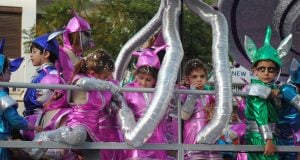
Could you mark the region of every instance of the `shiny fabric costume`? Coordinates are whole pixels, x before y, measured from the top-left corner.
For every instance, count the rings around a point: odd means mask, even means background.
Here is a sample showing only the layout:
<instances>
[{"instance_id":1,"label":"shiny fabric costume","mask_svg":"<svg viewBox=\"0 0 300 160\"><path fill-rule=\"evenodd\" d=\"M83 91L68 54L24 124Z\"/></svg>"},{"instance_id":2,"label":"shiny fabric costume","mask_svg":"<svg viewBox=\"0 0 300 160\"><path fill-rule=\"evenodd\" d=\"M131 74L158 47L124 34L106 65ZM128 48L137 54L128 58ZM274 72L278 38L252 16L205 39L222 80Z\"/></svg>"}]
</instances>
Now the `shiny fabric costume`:
<instances>
[{"instance_id":1,"label":"shiny fabric costume","mask_svg":"<svg viewBox=\"0 0 300 160\"><path fill-rule=\"evenodd\" d=\"M39 120L42 115L42 112L43 104L40 103L36 98L37 89L35 88L28 88L25 93L24 98L24 102L25 108L24 113L26 120L27 120L31 123L35 124L38 123L38 118ZM37 68L37 74L33 79L31 82L32 83L38 83L48 74L57 74L57 71L54 65L55 64L48 63L46 64L44 64ZM22 134L26 140L32 140L34 137L34 132L32 131L28 131L24 130L26 131L22 131Z\"/></svg>"},{"instance_id":2,"label":"shiny fabric costume","mask_svg":"<svg viewBox=\"0 0 300 160\"><path fill-rule=\"evenodd\" d=\"M273 139L273 135L272 132L274 132L275 123L278 121L278 117L276 109L272 104L271 100L267 100L266 98L262 98L252 93L251 95L247 96L246 100L246 104L247 106L245 111L245 115L247 120L247 131L245 136L246 142L249 145L265 145L266 143L266 139ZM273 160L278 159L277 154L276 154L272 156L266 156L262 154L264 153L251 153L249 152L247 156L249 160L253 160L260 159L262 160L267 159ZM267 85L269 84L264 84L261 80L251 79L251 83L249 87L249 90L251 90L251 87L266 88L266 87L270 89L274 88L273 84ZM274 142L276 145L275 141Z\"/></svg>"},{"instance_id":3,"label":"shiny fabric costume","mask_svg":"<svg viewBox=\"0 0 300 160\"><path fill-rule=\"evenodd\" d=\"M209 114L207 108L209 104L211 108L215 101L214 96L208 95L184 95L181 97L184 105L194 105L191 117L189 119L184 121L183 128L183 143L186 144L196 144L196 138L197 134L201 131L208 122L209 120ZM221 154L216 153L212 152L196 151L187 151L185 154L185 160L196 160L196 159L221 160L222 158ZM194 101L194 103L192 102L190 101ZM184 110L184 106L182 109Z\"/></svg>"},{"instance_id":4,"label":"shiny fabric costume","mask_svg":"<svg viewBox=\"0 0 300 160\"><path fill-rule=\"evenodd\" d=\"M247 144L254 145L261 145L265 146L267 140L272 140L275 145L276 143L274 139L273 133L275 129L275 125L278 121L278 117L277 108L276 98L268 99L271 93L271 90L275 88L274 83L276 77L266 84L262 81L258 79L251 79L251 82L248 88L248 95L246 98L246 109L245 114L247 121L247 131L245 136ZM292 44L291 40L292 36L290 35L285 38L276 49L272 47L270 43L272 31L270 26L267 26L266 34L263 46L257 50L255 43L249 37L245 36L245 50L248 56L252 63L253 67L258 63L262 61L271 61L280 69L282 65L281 57L282 58L287 55L290 49ZM271 159L275 160L278 159L278 155L276 153L273 155L265 155L262 153L255 153L249 152L247 156L249 160L253 160L260 159L260 160ZM280 70L276 73L280 74ZM257 72L263 72L258 70Z\"/></svg>"},{"instance_id":5,"label":"shiny fabric costume","mask_svg":"<svg viewBox=\"0 0 300 160\"><path fill-rule=\"evenodd\" d=\"M300 105L299 100L300 100L298 91L297 86L294 85L300 85L300 66L297 60L293 59L291 64L290 67L290 81L280 87L280 94L282 98L281 102L281 106L279 110L279 119L278 123L276 127L276 139L278 144L281 145L293 145L297 144L300 126L300 115L299 111ZM296 160L297 158L297 153L295 152L283 152L279 153L279 158L282 159Z\"/></svg>"},{"instance_id":6,"label":"shiny fabric costume","mask_svg":"<svg viewBox=\"0 0 300 160\"><path fill-rule=\"evenodd\" d=\"M113 119L110 115L108 116L105 110L108 105L111 101L112 96L111 91L105 91L92 90L85 92L86 96L86 101L79 104L75 103L71 104L72 109L69 113L66 125L54 130L41 132L38 133L35 138L36 141L55 141L72 145L79 145L87 140L91 140L95 142L104 141L106 142L111 141L116 142L120 142L120 136L116 126L112 126L116 123L111 123ZM99 80L87 75L79 74L81 75L76 75L73 79L73 83L84 88L89 89L110 89L112 82ZM101 160L122 160L123 156L121 151L109 150L101 150L100 155ZM41 150L36 152L38 153L42 151Z\"/></svg>"},{"instance_id":7,"label":"shiny fabric costume","mask_svg":"<svg viewBox=\"0 0 300 160\"><path fill-rule=\"evenodd\" d=\"M100 91L102 92L96 91L90 91L86 92L87 94L87 100L85 104L73 105L72 108L72 112L69 114L68 119L67 126L73 128L79 126L84 127L88 133L91 139L96 142L121 142L121 136L116 123L116 117L115 113L110 112L109 104L111 103L112 95L111 91ZM121 150L101 150L100 155L100 160L122 160L123 156ZM73 82L78 82L79 79L85 77L84 75L76 75L73 80ZM114 80L113 83L118 84ZM94 77L89 77L92 78Z\"/></svg>"},{"instance_id":8,"label":"shiny fabric costume","mask_svg":"<svg viewBox=\"0 0 300 160\"><path fill-rule=\"evenodd\" d=\"M83 55L83 50L76 50L72 45L70 39L70 35L71 33L88 31L92 30L88 22L84 19L76 14L75 14L73 18L70 19L66 27L65 26L65 31L63 34L63 46L60 46L59 51L60 51L59 60L60 69L64 76L64 78L67 82L71 81L72 76L74 69L74 65ZM80 45L82 45L82 38L80 35ZM88 45L92 45L94 44L90 44Z\"/></svg>"},{"instance_id":9,"label":"shiny fabric costume","mask_svg":"<svg viewBox=\"0 0 300 160\"><path fill-rule=\"evenodd\" d=\"M10 137L10 132L12 128L21 129L26 129L28 125L28 123L23 117L18 114L17 109L17 102L10 97L2 88L0 91L0 104L1 102L0 111L0 139L3 140L8 140ZM6 148L0 148L0 159L3 160L11 160L9 152L10 151Z\"/></svg>"},{"instance_id":10,"label":"shiny fabric costume","mask_svg":"<svg viewBox=\"0 0 300 160\"><path fill-rule=\"evenodd\" d=\"M127 92L123 94L130 108L131 108L134 114L136 121L138 121L140 117L141 117L145 114L146 108L150 103L152 99L153 94L152 93L132 92ZM155 150L157 151L151 150L127 150L126 156L127 157L123 159L132 160L144 160L142 159L149 160L153 159L158 160L156 159L162 160L166 160L167 156L166 152L165 151L161 151ZM167 143L166 134L165 136L164 129L164 123L160 122L156 129L153 132L151 136L146 143ZM133 82L128 84L124 87L131 88L139 88L139 85L135 81Z\"/></svg>"},{"instance_id":11,"label":"shiny fabric costume","mask_svg":"<svg viewBox=\"0 0 300 160\"><path fill-rule=\"evenodd\" d=\"M41 50L41 54L45 54L44 53L45 50L50 52L52 54L57 58L59 57L59 51L58 42L54 39L52 39L48 40L51 34L47 33L36 38L32 41L32 44L39 46ZM36 89L34 88L28 88L26 91L23 99L25 107L24 116L35 114L35 109L40 109L43 107L41 103L36 100ZM31 83L38 83L43 79L45 75L50 74L57 74L56 68L55 68L54 64L48 63L44 63L38 68L37 69L37 75L32 79Z\"/></svg>"}]
</instances>

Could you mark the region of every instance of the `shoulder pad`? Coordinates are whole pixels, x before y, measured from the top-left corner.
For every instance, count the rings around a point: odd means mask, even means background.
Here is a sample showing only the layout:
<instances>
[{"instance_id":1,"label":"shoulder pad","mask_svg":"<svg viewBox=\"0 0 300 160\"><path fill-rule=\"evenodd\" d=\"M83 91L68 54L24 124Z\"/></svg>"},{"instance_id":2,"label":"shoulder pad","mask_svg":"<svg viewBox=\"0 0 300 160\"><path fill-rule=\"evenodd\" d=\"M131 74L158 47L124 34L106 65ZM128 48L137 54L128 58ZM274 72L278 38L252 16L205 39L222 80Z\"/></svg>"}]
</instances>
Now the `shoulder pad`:
<instances>
[{"instance_id":1,"label":"shoulder pad","mask_svg":"<svg viewBox=\"0 0 300 160\"><path fill-rule=\"evenodd\" d=\"M253 96L257 96L264 99L268 99L266 98L270 95L271 91L271 88L261 84L250 84L248 88L248 95Z\"/></svg>"},{"instance_id":2,"label":"shoulder pad","mask_svg":"<svg viewBox=\"0 0 300 160\"><path fill-rule=\"evenodd\" d=\"M12 98L8 95L0 97L0 112L2 112L6 109L12 106L17 105L17 102Z\"/></svg>"}]
</instances>

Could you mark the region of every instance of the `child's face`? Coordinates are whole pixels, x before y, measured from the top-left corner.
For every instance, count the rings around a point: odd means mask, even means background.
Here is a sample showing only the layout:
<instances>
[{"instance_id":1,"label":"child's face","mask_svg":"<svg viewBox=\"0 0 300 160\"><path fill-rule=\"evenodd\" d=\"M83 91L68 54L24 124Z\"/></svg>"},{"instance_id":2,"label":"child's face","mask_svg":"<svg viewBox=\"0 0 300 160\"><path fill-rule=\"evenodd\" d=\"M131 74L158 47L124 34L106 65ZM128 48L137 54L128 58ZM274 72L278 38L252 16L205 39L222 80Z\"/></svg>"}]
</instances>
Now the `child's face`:
<instances>
[{"instance_id":1,"label":"child's face","mask_svg":"<svg viewBox=\"0 0 300 160\"><path fill-rule=\"evenodd\" d=\"M153 78L151 74L144 73L140 73L136 75L135 78L139 86L139 87L144 88L150 88L154 87L155 83L156 83L156 79L154 77Z\"/></svg>"},{"instance_id":2,"label":"child's face","mask_svg":"<svg viewBox=\"0 0 300 160\"><path fill-rule=\"evenodd\" d=\"M207 76L203 69L196 69L192 71L187 77L187 82L189 85L198 89L203 89L205 84L207 83Z\"/></svg>"},{"instance_id":3,"label":"child's face","mask_svg":"<svg viewBox=\"0 0 300 160\"><path fill-rule=\"evenodd\" d=\"M34 47L33 47L31 52L30 54L30 58L32 62L33 66L39 66L43 64L44 56L39 49L38 49Z\"/></svg>"},{"instance_id":4,"label":"child's face","mask_svg":"<svg viewBox=\"0 0 300 160\"><path fill-rule=\"evenodd\" d=\"M36 100L43 104L49 100L53 95L54 91L50 89L37 89L36 92Z\"/></svg>"},{"instance_id":5,"label":"child's face","mask_svg":"<svg viewBox=\"0 0 300 160\"><path fill-rule=\"evenodd\" d=\"M259 62L258 62L257 66L253 68L254 73L258 78L259 79L265 83L269 83L272 82L276 78L278 74L278 70L274 62L270 61L261 61Z\"/></svg>"}]
</instances>

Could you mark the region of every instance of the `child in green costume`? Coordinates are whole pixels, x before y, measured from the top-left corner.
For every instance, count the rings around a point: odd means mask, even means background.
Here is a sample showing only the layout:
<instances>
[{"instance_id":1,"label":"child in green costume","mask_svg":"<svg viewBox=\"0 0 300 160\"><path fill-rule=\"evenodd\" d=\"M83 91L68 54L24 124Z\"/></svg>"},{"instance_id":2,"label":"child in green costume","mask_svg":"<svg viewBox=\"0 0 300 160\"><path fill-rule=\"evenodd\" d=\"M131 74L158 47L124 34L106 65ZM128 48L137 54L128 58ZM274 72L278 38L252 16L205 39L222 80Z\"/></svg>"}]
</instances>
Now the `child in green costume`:
<instances>
[{"instance_id":1,"label":"child in green costume","mask_svg":"<svg viewBox=\"0 0 300 160\"><path fill-rule=\"evenodd\" d=\"M246 107L245 114L247 121L247 129L245 137L247 145L264 145L264 153L256 152L248 152L248 160L276 160L279 158L275 152L275 144L273 138L273 133L278 117L276 107L272 101L277 96L278 92L276 92L274 83L280 72L280 68L282 65L281 58L287 54L290 48L291 44L291 36L289 36L281 42L277 50L273 48L270 44L271 34L271 29L268 25L267 29L264 44L260 49L256 49L256 46L250 38L246 36L245 39L245 49L249 58L252 63L252 69L254 74L256 78L251 80L251 82L247 89L248 95L246 98Z\"/></svg>"}]
</instances>

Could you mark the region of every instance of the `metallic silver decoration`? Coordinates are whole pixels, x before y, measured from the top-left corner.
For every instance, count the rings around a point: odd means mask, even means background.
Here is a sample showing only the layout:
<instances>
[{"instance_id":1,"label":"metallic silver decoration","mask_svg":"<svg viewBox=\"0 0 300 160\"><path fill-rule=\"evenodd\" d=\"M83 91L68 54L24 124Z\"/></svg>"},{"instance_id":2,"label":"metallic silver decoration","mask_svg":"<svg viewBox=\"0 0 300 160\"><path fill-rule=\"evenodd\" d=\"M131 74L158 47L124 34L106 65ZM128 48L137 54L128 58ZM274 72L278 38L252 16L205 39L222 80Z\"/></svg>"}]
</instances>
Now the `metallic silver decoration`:
<instances>
[{"instance_id":1,"label":"metallic silver decoration","mask_svg":"<svg viewBox=\"0 0 300 160\"><path fill-rule=\"evenodd\" d=\"M285 38L283 39L285 40L282 40L277 49L279 57L282 59L284 57L288 54L291 48L292 44L292 34L290 34Z\"/></svg>"},{"instance_id":2,"label":"metallic silver decoration","mask_svg":"<svg viewBox=\"0 0 300 160\"><path fill-rule=\"evenodd\" d=\"M123 77L131 58L131 53L148 40L160 27L162 23L162 17L164 9L165 4L164 0L161 0L161 3L158 11L154 17L137 33L125 44L118 55L118 56L115 62L115 67L116 69L114 73L114 77L119 81L123 79L125 77Z\"/></svg>"},{"instance_id":3,"label":"metallic silver decoration","mask_svg":"<svg viewBox=\"0 0 300 160\"><path fill-rule=\"evenodd\" d=\"M212 28L213 36L212 54L213 66L214 82L215 80L216 101L215 112L212 119L209 122L200 132L197 136L197 142L202 143L207 143L211 144L215 142L221 135L223 130L228 124L231 116L232 110L232 94L231 73L229 64L228 53L228 25L226 19L223 14L215 10L211 7L203 2L199 0L184 0L185 3L189 9L198 15L202 19L210 24Z\"/></svg>"},{"instance_id":4,"label":"metallic silver decoration","mask_svg":"<svg viewBox=\"0 0 300 160\"><path fill-rule=\"evenodd\" d=\"M183 105L181 109L181 110L186 112L190 114L192 114L194 111L197 98L197 96L195 95L188 95L186 101Z\"/></svg>"},{"instance_id":5,"label":"metallic silver decoration","mask_svg":"<svg viewBox=\"0 0 300 160\"><path fill-rule=\"evenodd\" d=\"M100 79L84 77L84 78L79 79L76 83L76 85L85 89L89 90L96 89L105 90L109 90L112 92L110 93L117 94L120 90L120 88L116 85L109 81L100 80Z\"/></svg>"},{"instance_id":6,"label":"metallic silver decoration","mask_svg":"<svg viewBox=\"0 0 300 160\"><path fill-rule=\"evenodd\" d=\"M181 11L181 0L162 0L159 10L155 17L135 36L129 40L121 51L116 62L116 72L115 77L119 81L122 77L130 59L130 53L146 40L141 38L145 38L148 39L150 34L149 24L155 24L155 29L159 28L158 24L161 24L159 18L163 13L162 26L162 31L164 39L168 47L161 67L158 76L156 87L154 93L154 97L151 103L148 107L143 117L139 120L134 128L130 129L132 124L122 128L127 130L124 136L127 143L135 147L139 147L145 143L164 115L168 107L168 104L173 94L177 76L183 56L183 50L179 35L178 22L178 17ZM203 19L211 24L213 32L213 60L215 81L217 94L216 95L216 109L215 114L210 122L197 136L197 141L201 143L213 143L221 136L223 128L228 124L232 110L232 96L231 75L228 56L228 32L226 20L224 16L220 12L216 11L211 7L199 0L185 0L188 7ZM126 115L119 114L121 123L125 121Z\"/></svg>"},{"instance_id":7,"label":"metallic silver decoration","mask_svg":"<svg viewBox=\"0 0 300 160\"><path fill-rule=\"evenodd\" d=\"M163 32L165 42L170 46L166 51L166 53L158 75L158 78L154 94L155 95L151 103L148 107L143 117L139 120L134 128L129 132L125 132L125 141L132 146L137 147L143 145L151 135L153 131L156 127L165 114L168 107L168 103L171 98L172 97L181 61L183 57L183 51L178 30L178 17L180 13L181 8L181 4L180 0L170 0L164 11L163 18L162 32Z\"/></svg>"},{"instance_id":8,"label":"metallic silver decoration","mask_svg":"<svg viewBox=\"0 0 300 160\"><path fill-rule=\"evenodd\" d=\"M0 98L0 112L2 115L2 111L3 113L6 109L15 105L17 105L17 103L14 99L7 95Z\"/></svg>"},{"instance_id":9,"label":"metallic silver decoration","mask_svg":"<svg viewBox=\"0 0 300 160\"><path fill-rule=\"evenodd\" d=\"M300 112L300 97L298 94L291 102L296 109Z\"/></svg>"},{"instance_id":10,"label":"metallic silver decoration","mask_svg":"<svg viewBox=\"0 0 300 160\"><path fill-rule=\"evenodd\" d=\"M271 88L263 85L257 84L252 84L247 88L248 90L248 95L253 96L257 96L263 99L267 99L271 92Z\"/></svg>"},{"instance_id":11,"label":"metallic silver decoration","mask_svg":"<svg viewBox=\"0 0 300 160\"><path fill-rule=\"evenodd\" d=\"M118 117L118 122L121 127L121 131L124 133L129 132L134 128L136 124L134 115L131 109L129 108L125 99L122 95L118 94L117 97L119 102L121 102L121 106L119 110L118 109L117 119Z\"/></svg>"},{"instance_id":12,"label":"metallic silver decoration","mask_svg":"<svg viewBox=\"0 0 300 160\"><path fill-rule=\"evenodd\" d=\"M259 130L265 142L267 139L273 139L273 136L272 131L269 125L267 124L261 126L260 125Z\"/></svg>"}]
</instances>

